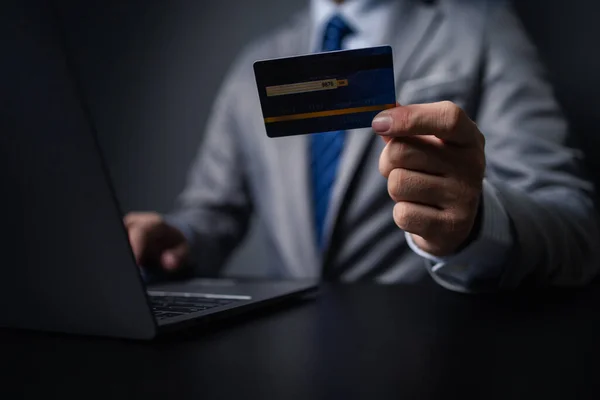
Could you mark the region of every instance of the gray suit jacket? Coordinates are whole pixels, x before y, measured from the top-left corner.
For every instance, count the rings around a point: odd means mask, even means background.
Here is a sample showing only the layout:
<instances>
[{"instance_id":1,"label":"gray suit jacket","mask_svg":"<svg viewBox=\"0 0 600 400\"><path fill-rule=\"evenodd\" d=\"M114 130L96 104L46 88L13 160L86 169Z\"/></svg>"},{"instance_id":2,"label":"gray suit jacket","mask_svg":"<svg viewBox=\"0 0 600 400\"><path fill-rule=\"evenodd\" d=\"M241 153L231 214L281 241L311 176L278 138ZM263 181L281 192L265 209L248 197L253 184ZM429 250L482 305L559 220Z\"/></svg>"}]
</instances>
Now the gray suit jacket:
<instances>
[{"instance_id":1,"label":"gray suit jacket","mask_svg":"<svg viewBox=\"0 0 600 400\"><path fill-rule=\"evenodd\" d=\"M449 282L431 271L431 265L408 249L403 232L394 225L386 181L378 172L378 160L384 144L368 128L349 132L338 178L333 191L331 210L326 226L327 248L323 254L317 249L312 222L307 136L271 139L266 136L252 68L256 60L309 53L310 22L307 13L300 14L286 26L248 47L234 64L216 100L203 145L190 172L188 184L170 218L193 228L194 253L200 274L215 274L245 234L252 213L257 213L266 233L273 277L291 278L326 277L348 281L367 279L382 282L412 282L430 274L441 284L466 291L508 288L527 283L570 285L586 283L599 269L599 228L592 200L593 185L582 174L579 152L567 147L568 128L530 42L509 7L497 1L438 1L434 6L413 0L404 0L400 8L395 31L388 41L393 47L398 101L403 104L449 100L458 104L475 120L487 139L487 181L496 188L510 220L514 245L500 274L482 274L464 282Z\"/></svg>"}]
</instances>

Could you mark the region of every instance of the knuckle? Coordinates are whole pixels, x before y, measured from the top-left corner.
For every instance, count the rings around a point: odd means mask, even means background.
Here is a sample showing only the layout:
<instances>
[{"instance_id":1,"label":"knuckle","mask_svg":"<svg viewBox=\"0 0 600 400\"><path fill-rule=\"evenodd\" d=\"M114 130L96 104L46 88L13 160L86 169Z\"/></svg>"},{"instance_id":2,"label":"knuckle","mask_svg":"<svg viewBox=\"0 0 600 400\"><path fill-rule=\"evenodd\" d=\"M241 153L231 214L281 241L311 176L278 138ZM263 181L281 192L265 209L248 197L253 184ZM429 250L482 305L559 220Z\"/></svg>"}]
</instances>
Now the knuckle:
<instances>
[{"instance_id":1,"label":"knuckle","mask_svg":"<svg viewBox=\"0 0 600 400\"><path fill-rule=\"evenodd\" d=\"M396 225L401 229L405 231L410 231L411 227L411 219L410 214L407 203L402 203L400 202L395 205L393 209L393 218Z\"/></svg>"},{"instance_id":2,"label":"knuckle","mask_svg":"<svg viewBox=\"0 0 600 400\"><path fill-rule=\"evenodd\" d=\"M469 230L475 217L468 207L456 207L441 214L441 232L445 232L450 237L462 235L465 231Z\"/></svg>"},{"instance_id":3,"label":"knuckle","mask_svg":"<svg viewBox=\"0 0 600 400\"><path fill-rule=\"evenodd\" d=\"M439 231L444 233L450 236L457 232L458 222L457 213L455 209L441 213L439 219Z\"/></svg>"},{"instance_id":4,"label":"knuckle","mask_svg":"<svg viewBox=\"0 0 600 400\"><path fill-rule=\"evenodd\" d=\"M393 130L402 132L409 131L415 126L416 114L408 107L401 108L401 112L397 112L394 116L394 123Z\"/></svg>"},{"instance_id":5,"label":"knuckle","mask_svg":"<svg viewBox=\"0 0 600 400\"><path fill-rule=\"evenodd\" d=\"M407 232L416 234L425 237L432 237L437 231L436 227L437 223L427 216L414 209L410 203L404 202L399 202L394 206L393 215L395 224L401 229Z\"/></svg>"},{"instance_id":6,"label":"knuckle","mask_svg":"<svg viewBox=\"0 0 600 400\"><path fill-rule=\"evenodd\" d=\"M400 174L399 180L405 191L412 192L420 192L424 188L428 186L426 181L424 180L422 176L415 173L406 169L399 169L399 176Z\"/></svg>"},{"instance_id":7,"label":"knuckle","mask_svg":"<svg viewBox=\"0 0 600 400\"><path fill-rule=\"evenodd\" d=\"M452 190L445 190L448 202L452 205L451 209L458 213L459 217L461 214L460 210L465 209L470 210L474 208L478 203L481 191L478 187L464 180L460 180L452 183Z\"/></svg>"},{"instance_id":8,"label":"knuckle","mask_svg":"<svg viewBox=\"0 0 600 400\"><path fill-rule=\"evenodd\" d=\"M419 235L429 239L433 239L437 237L439 233L439 222L435 215L431 215L427 216L422 216L419 220Z\"/></svg>"},{"instance_id":9,"label":"knuckle","mask_svg":"<svg viewBox=\"0 0 600 400\"><path fill-rule=\"evenodd\" d=\"M450 132L454 132L458 129L461 119L463 113L462 109L452 102L448 101L444 101L440 103L440 112L441 126L443 130Z\"/></svg>"},{"instance_id":10,"label":"knuckle","mask_svg":"<svg viewBox=\"0 0 600 400\"><path fill-rule=\"evenodd\" d=\"M391 151L388 143L384 149L381 154L379 160L379 172L383 177L388 178L393 168L390 155Z\"/></svg>"},{"instance_id":11,"label":"knuckle","mask_svg":"<svg viewBox=\"0 0 600 400\"><path fill-rule=\"evenodd\" d=\"M393 140L390 144L390 161L392 165L397 166L401 166L404 159L410 150L409 144L405 142L397 140Z\"/></svg>"},{"instance_id":12,"label":"knuckle","mask_svg":"<svg viewBox=\"0 0 600 400\"><path fill-rule=\"evenodd\" d=\"M396 202L402 201L401 190L402 192L402 186L401 182L402 178L402 171L397 168L391 171L388 178L388 193L391 198Z\"/></svg>"}]
</instances>

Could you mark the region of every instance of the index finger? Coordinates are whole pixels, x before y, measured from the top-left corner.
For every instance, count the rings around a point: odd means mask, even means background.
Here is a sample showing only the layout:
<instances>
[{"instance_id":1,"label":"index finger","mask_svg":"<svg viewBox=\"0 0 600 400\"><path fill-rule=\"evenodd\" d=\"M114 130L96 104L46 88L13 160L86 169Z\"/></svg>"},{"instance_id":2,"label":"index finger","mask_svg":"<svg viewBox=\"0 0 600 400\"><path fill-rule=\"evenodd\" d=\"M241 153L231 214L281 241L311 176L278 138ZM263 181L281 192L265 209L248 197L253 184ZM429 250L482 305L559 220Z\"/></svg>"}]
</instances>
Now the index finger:
<instances>
[{"instance_id":1,"label":"index finger","mask_svg":"<svg viewBox=\"0 0 600 400\"><path fill-rule=\"evenodd\" d=\"M475 125L461 108L449 101L434 103L409 105L396 107L382 112L374 118L372 126L377 133L384 136L400 137L418 135L434 135L446 142L461 145L466 145L477 143L478 130L475 129Z\"/></svg>"}]
</instances>

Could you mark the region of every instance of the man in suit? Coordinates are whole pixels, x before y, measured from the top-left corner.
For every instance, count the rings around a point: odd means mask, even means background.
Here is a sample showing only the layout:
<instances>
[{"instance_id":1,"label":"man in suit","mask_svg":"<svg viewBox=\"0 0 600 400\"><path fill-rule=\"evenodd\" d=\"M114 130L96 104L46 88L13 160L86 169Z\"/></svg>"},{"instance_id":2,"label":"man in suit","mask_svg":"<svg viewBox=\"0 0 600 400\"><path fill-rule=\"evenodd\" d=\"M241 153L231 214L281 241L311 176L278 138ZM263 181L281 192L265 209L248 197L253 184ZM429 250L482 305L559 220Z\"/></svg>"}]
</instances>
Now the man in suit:
<instances>
[{"instance_id":1,"label":"man in suit","mask_svg":"<svg viewBox=\"0 0 600 400\"><path fill-rule=\"evenodd\" d=\"M197 274L216 274L247 230L251 214L256 212L265 229L272 277L289 278L319 277L344 281L415 282L429 275L442 286L461 291L495 290L526 285L581 285L594 278L600 266L599 227L593 205L593 187L581 170L580 152L568 147L568 129L534 49L508 4L500 1L410 0L311 0L310 8L280 29L249 46L235 62L215 102L204 144L190 172L188 184L173 214L134 212L124 219L139 264L165 271L180 271L193 264ZM402 106L380 113L369 129L272 139L266 138L252 67L254 60L291 56L311 52L365 47L389 43L393 48L398 101Z\"/></svg>"}]
</instances>

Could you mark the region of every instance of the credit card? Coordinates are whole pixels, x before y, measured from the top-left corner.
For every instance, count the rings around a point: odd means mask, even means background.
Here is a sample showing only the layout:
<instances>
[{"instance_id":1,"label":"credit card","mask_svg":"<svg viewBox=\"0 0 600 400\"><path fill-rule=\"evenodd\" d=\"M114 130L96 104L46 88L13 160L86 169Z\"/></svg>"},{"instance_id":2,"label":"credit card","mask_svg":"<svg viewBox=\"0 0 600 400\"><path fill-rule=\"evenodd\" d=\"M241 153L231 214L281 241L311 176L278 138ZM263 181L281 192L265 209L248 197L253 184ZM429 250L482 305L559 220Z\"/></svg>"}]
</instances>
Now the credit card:
<instances>
[{"instance_id":1,"label":"credit card","mask_svg":"<svg viewBox=\"0 0 600 400\"><path fill-rule=\"evenodd\" d=\"M300 56L258 61L254 63L254 70L267 136L277 137L370 127L373 119L379 112L396 106L392 50L390 46L378 47L320 53Z\"/></svg>"}]
</instances>

